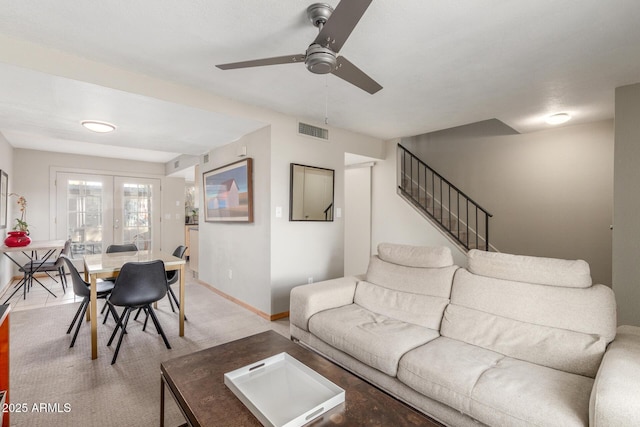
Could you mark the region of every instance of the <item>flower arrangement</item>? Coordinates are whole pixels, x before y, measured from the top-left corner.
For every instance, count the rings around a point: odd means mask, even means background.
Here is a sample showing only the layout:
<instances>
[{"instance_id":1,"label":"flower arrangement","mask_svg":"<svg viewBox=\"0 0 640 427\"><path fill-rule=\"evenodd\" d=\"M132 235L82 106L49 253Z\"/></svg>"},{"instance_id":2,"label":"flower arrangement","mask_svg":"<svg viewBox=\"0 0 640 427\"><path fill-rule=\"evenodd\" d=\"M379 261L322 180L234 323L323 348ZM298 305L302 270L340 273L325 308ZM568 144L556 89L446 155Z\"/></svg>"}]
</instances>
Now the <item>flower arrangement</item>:
<instances>
[{"instance_id":1,"label":"flower arrangement","mask_svg":"<svg viewBox=\"0 0 640 427\"><path fill-rule=\"evenodd\" d=\"M17 196L17 203L19 206L19 210L21 214L20 218L16 218L16 224L12 229L18 231L23 231L28 233L28 224L26 221L26 213L27 203L26 199L22 196L16 193L10 193L9 196Z\"/></svg>"}]
</instances>

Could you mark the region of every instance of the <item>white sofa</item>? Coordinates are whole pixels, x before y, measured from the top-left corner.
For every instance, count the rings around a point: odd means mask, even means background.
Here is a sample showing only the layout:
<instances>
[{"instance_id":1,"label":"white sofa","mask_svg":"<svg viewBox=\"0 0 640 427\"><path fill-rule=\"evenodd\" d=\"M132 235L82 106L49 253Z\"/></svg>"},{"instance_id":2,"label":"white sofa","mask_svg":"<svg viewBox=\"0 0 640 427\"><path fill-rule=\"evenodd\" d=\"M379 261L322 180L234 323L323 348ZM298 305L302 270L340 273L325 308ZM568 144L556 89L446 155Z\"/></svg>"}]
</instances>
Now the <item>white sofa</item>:
<instances>
[{"instance_id":1,"label":"white sofa","mask_svg":"<svg viewBox=\"0 0 640 427\"><path fill-rule=\"evenodd\" d=\"M449 249L387 244L379 244L377 256L373 256L365 276L340 278L297 287L291 291L290 324L292 338L320 353L442 423L451 426L640 426L640 328L625 326L616 329L615 299L610 287L592 284L588 263L584 262L493 253L470 250L466 269L455 266Z\"/></svg>"}]
</instances>

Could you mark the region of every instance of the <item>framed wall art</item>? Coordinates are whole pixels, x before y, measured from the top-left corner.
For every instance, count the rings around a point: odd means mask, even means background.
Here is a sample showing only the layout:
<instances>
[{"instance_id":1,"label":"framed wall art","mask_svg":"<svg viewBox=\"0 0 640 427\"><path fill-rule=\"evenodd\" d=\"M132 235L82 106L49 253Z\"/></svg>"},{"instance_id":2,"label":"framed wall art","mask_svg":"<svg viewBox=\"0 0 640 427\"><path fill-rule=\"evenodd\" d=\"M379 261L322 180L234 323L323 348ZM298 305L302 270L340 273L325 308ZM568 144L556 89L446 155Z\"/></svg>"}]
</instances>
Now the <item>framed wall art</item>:
<instances>
[{"instance_id":1,"label":"framed wall art","mask_svg":"<svg viewBox=\"0 0 640 427\"><path fill-rule=\"evenodd\" d=\"M6 172L0 170L0 229L7 229L8 201L8 176Z\"/></svg>"},{"instance_id":2,"label":"framed wall art","mask_svg":"<svg viewBox=\"0 0 640 427\"><path fill-rule=\"evenodd\" d=\"M252 157L214 169L203 174L204 204L204 219L208 222L253 222L252 162Z\"/></svg>"}]
</instances>

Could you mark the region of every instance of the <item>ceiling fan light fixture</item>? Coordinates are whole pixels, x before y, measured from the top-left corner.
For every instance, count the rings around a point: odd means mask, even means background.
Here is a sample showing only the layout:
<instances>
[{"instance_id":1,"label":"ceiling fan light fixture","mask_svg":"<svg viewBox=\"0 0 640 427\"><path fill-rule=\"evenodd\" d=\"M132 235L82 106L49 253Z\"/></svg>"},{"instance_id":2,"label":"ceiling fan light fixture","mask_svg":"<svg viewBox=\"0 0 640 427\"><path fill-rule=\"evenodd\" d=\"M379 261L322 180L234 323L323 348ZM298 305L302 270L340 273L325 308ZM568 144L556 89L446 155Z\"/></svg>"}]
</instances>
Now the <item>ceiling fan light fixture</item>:
<instances>
[{"instance_id":1,"label":"ceiling fan light fixture","mask_svg":"<svg viewBox=\"0 0 640 427\"><path fill-rule=\"evenodd\" d=\"M570 114L566 113L559 113L548 116L546 119L546 123L553 125L561 124L566 122L570 120L572 118Z\"/></svg>"},{"instance_id":2,"label":"ceiling fan light fixture","mask_svg":"<svg viewBox=\"0 0 640 427\"><path fill-rule=\"evenodd\" d=\"M305 64L308 70L316 74L327 74L333 72L337 66L337 60L335 52L329 49L313 43L307 50L305 60Z\"/></svg>"},{"instance_id":3,"label":"ceiling fan light fixture","mask_svg":"<svg viewBox=\"0 0 640 427\"><path fill-rule=\"evenodd\" d=\"M116 128L116 126L107 122L91 120L85 120L81 122L82 126L94 132L101 133L106 133L114 131Z\"/></svg>"}]
</instances>

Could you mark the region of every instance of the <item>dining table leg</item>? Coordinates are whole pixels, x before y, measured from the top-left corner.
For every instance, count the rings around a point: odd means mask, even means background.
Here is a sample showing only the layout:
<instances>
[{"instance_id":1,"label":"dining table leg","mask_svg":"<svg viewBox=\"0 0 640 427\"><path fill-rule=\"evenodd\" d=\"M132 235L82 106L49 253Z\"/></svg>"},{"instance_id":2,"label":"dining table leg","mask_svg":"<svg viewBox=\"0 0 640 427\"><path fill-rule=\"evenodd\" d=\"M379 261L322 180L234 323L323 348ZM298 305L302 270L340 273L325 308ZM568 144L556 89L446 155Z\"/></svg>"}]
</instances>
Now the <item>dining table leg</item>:
<instances>
[{"instance_id":1,"label":"dining table leg","mask_svg":"<svg viewBox=\"0 0 640 427\"><path fill-rule=\"evenodd\" d=\"M179 335L180 337L184 336L184 329L185 307L185 263L180 264L179 277L179 302L180 300L179 309Z\"/></svg>"},{"instance_id":2,"label":"dining table leg","mask_svg":"<svg viewBox=\"0 0 640 427\"><path fill-rule=\"evenodd\" d=\"M89 311L91 314L91 344L92 360L97 359L98 355L97 336L97 321L98 317L97 312L97 276L93 274L89 277L91 278L90 285L90 307Z\"/></svg>"}]
</instances>

